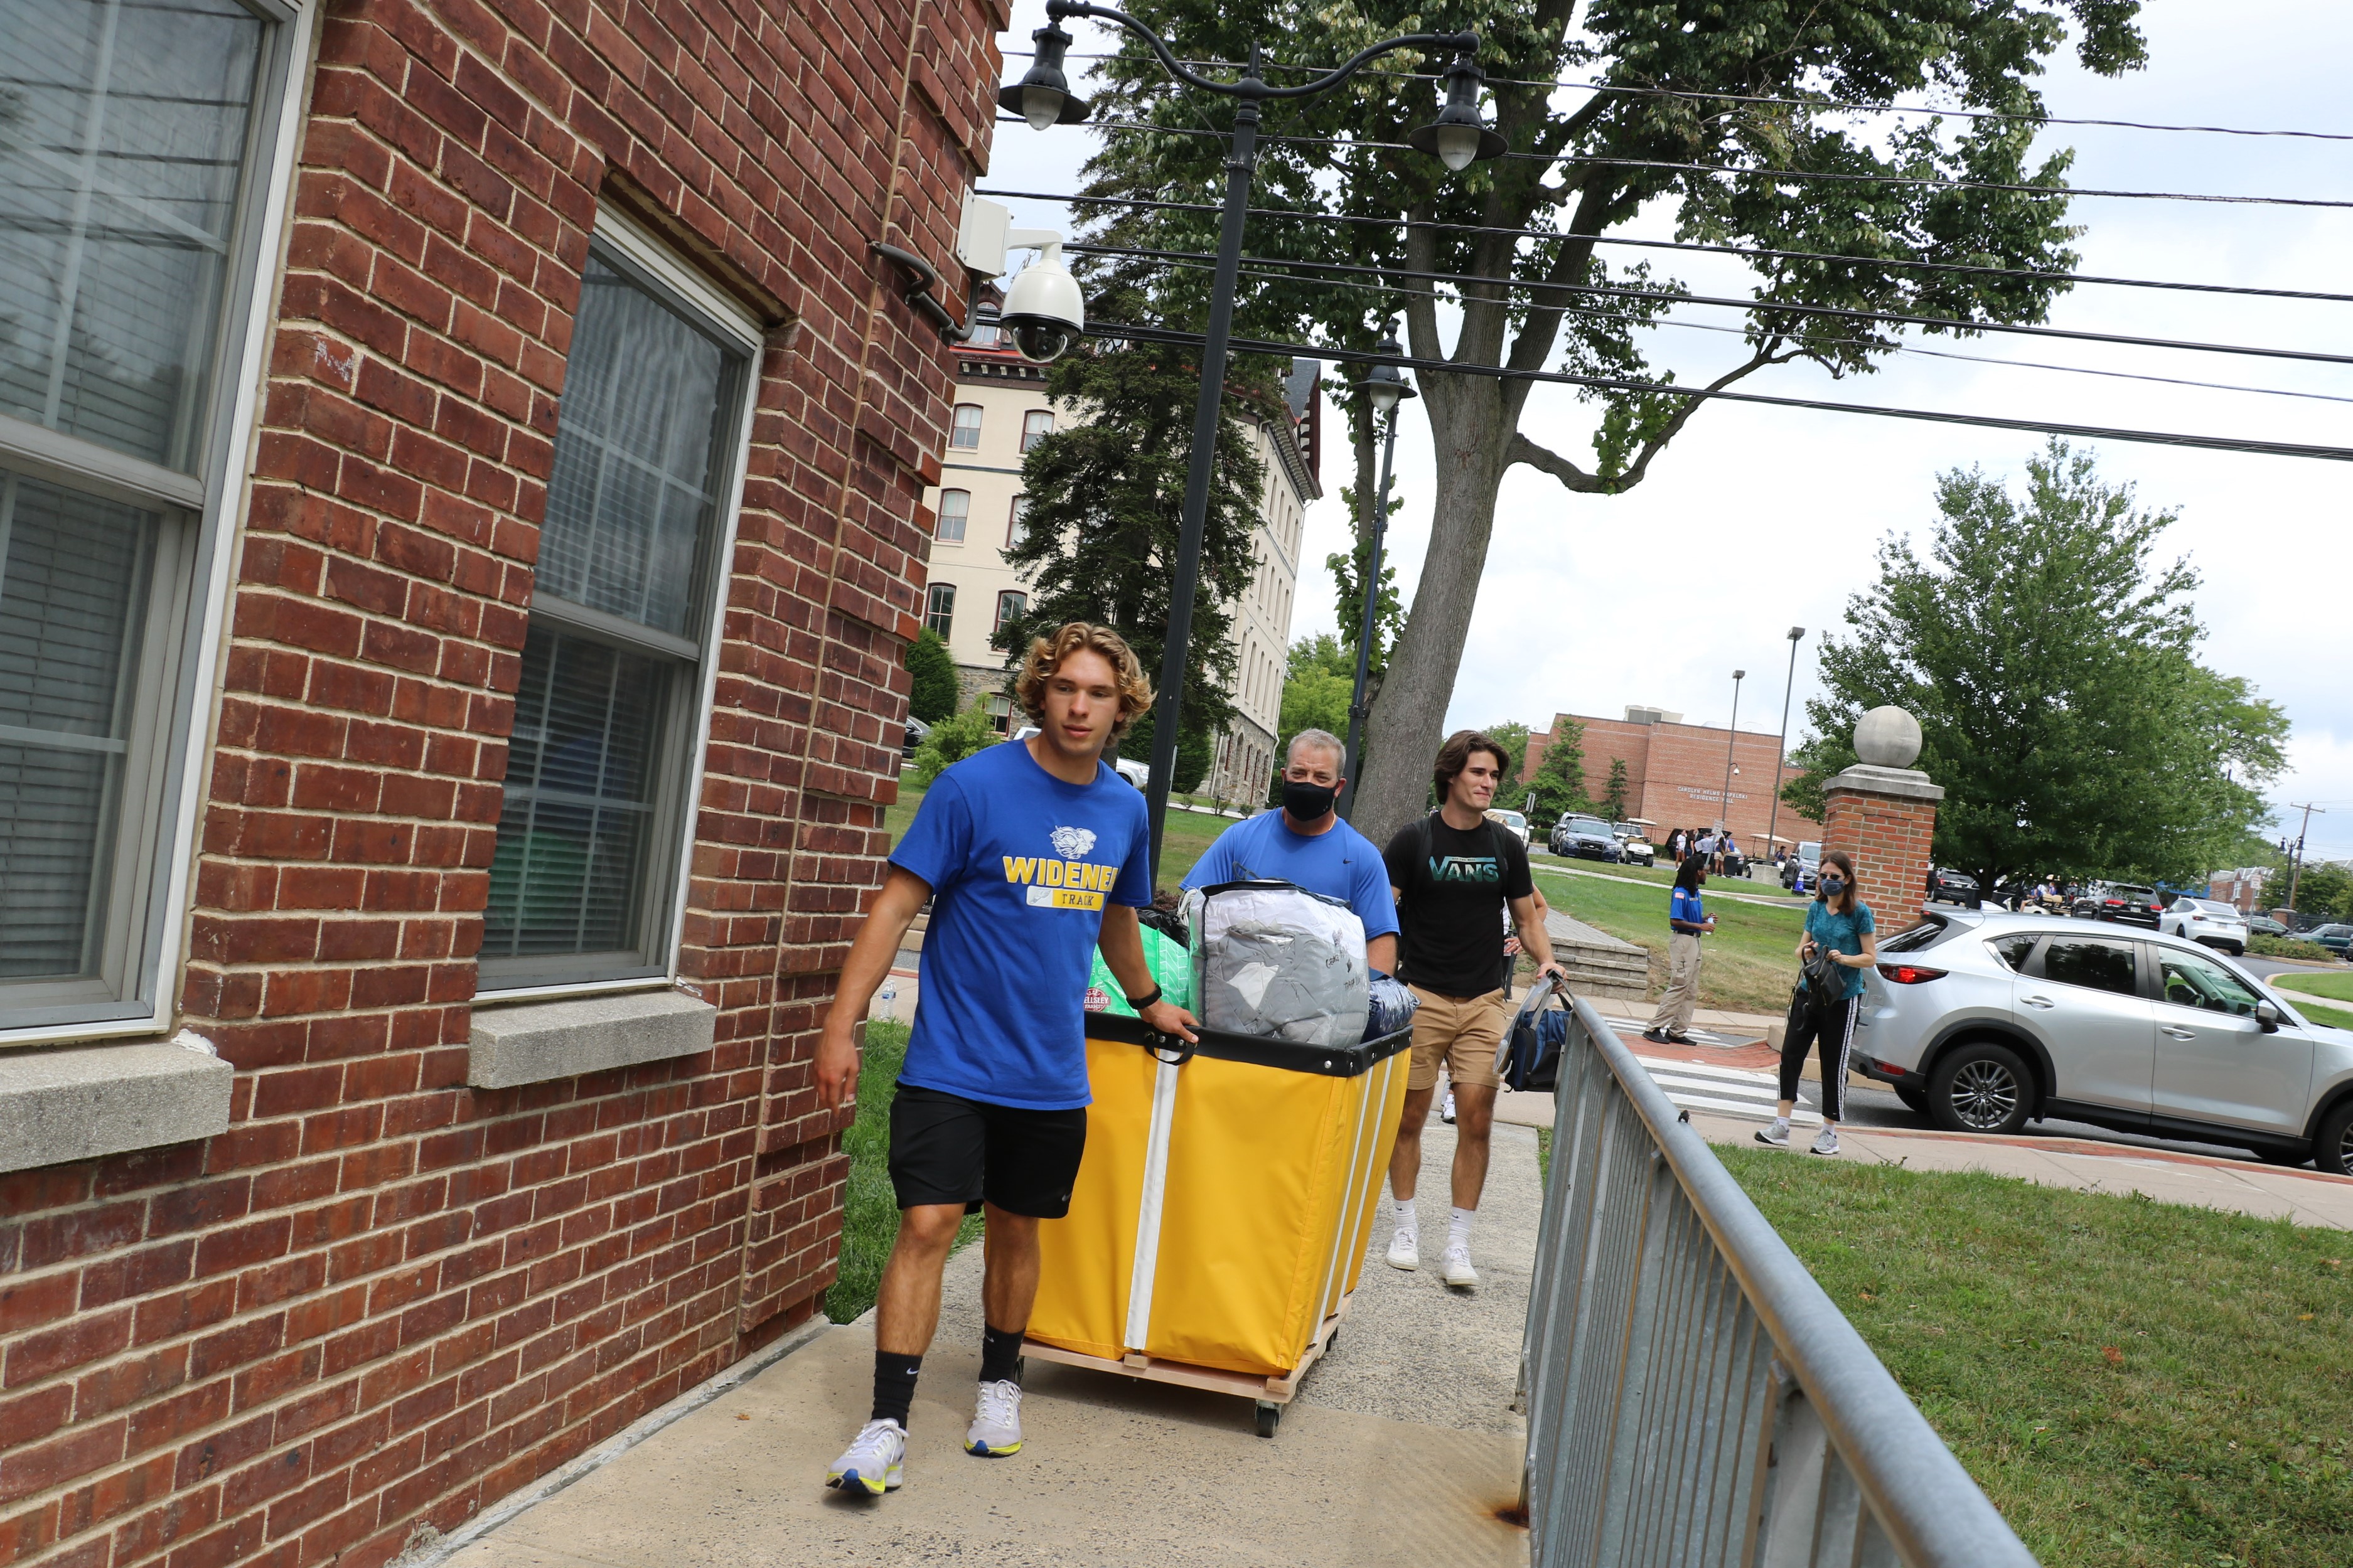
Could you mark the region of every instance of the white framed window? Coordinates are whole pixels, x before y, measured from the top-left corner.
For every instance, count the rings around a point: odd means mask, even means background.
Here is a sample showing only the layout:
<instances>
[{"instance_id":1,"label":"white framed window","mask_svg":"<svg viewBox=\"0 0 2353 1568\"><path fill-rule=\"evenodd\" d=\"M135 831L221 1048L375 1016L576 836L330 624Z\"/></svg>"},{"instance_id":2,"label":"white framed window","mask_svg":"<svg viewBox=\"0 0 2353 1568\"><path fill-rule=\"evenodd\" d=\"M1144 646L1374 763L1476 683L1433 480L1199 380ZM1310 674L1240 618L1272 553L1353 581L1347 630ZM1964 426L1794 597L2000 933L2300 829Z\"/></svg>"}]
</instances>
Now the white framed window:
<instances>
[{"instance_id":1,"label":"white framed window","mask_svg":"<svg viewBox=\"0 0 2353 1568\"><path fill-rule=\"evenodd\" d=\"M981 405L971 404L958 404L954 410L950 443L951 449L977 449L980 445L983 413Z\"/></svg>"},{"instance_id":2,"label":"white framed window","mask_svg":"<svg viewBox=\"0 0 2353 1568\"><path fill-rule=\"evenodd\" d=\"M1044 437L1052 433L1054 428L1054 415L1049 410L1030 410L1025 414L1020 449L1025 454L1031 450Z\"/></svg>"},{"instance_id":3,"label":"white framed window","mask_svg":"<svg viewBox=\"0 0 2353 1568\"><path fill-rule=\"evenodd\" d=\"M1027 534L1026 516L1029 502L1027 494L1017 494L1010 501L1005 547L1010 550L1018 547L1025 542Z\"/></svg>"},{"instance_id":4,"label":"white framed window","mask_svg":"<svg viewBox=\"0 0 2353 1568\"><path fill-rule=\"evenodd\" d=\"M297 90L292 62L307 57L310 15L228 0L80 0L9 8L0 85L0 1038L22 1040L150 1031L165 1019L202 767L196 695L210 689L227 584L228 511L251 440L265 268L286 202Z\"/></svg>"},{"instance_id":5,"label":"white framed window","mask_svg":"<svg viewBox=\"0 0 2353 1568\"><path fill-rule=\"evenodd\" d=\"M624 217L600 210L584 273L560 409L480 959L481 990L501 993L648 979L671 973L726 568L739 500L761 338L758 324Z\"/></svg>"},{"instance_id":6,"label":"white framed window","mask_svg":"<svg viewBox=\"0 0 2353 1568\"><path fill-rule=\"evenodd\" d=\"M961 543L965 540L969 518L970 492L961 489L944 489L940 495L935 525L934 541L946 543Z\"/></svg>"},{"instance_id":7,"label":"white framed window","mask_svg":"<svg viewBox=\"0 0 2353 1568\"><path fill-rule=\"evenodd\" d=\"M934 582L928 586L926 597L925 625L944 641L951 638L956 595L955 586L951 584Z\"/></svg>"}]
</instances>

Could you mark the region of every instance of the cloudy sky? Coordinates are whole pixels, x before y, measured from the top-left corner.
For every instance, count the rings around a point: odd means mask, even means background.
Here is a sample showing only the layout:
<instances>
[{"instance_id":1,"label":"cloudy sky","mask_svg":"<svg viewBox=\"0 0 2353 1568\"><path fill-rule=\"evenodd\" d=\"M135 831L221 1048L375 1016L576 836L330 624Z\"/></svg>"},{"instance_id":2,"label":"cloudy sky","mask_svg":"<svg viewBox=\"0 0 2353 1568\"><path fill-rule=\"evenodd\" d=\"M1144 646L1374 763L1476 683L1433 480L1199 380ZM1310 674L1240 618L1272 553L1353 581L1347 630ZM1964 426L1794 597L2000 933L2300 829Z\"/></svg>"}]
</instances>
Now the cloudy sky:
<instances>
[{"instance_id":1,"label":"cloudy sky","mask_svg":"<svg viewBox=\"0 0 2353 1568\"><path fill-rule=\"evenodd\" d=\"M1870 581L1878 541L1932 524L1934 477L1955 467L2019 477L2039 437L1898 420L1721 405L1702 411L1635 491L1612 499L1577 497L1525 467L1507 477L1451 721L1546 722L1556 710L1615 717L1627 703L1654 703L1718 725L1730 716L1733 668L1745 668L1740 724L1769 731L1778 722L1791 624L1810 629L1798 662L1793 740L1800 732L1820 631L1838 627L1847 597ZM2318 802L2308 842L2315 856L2353 857L2353 465L2112 443L2094 447L2105 477L2135 484L2144 505L2179 510L2169 546L2198 567L2208 664L2250 679L2293 719L2290 767L2273 789L2276 802ZM1744 390L2084 424L2353 447L2353 367L1995 336L1909 340L1941 353L2321 395L2298 398L1898 353L1875 375L1840 382L1808 365L1751 376ZM2353 8L2320 0L2152 0L2143 13L2152 57L2147 70L2111 82L2057 60L2045 87L2053 115L2353 133L2341 66L2353 53ZM2079 198L2073 208L2084 272L2353 293L2353 210ZM2075 148L2078 187L2353 198L2353 142L2063 126L2046 129L2041 146ZM2081 286L2054 305L2052 325L2176 339L2353 353L2353 306ZM1320 562L1345 545L1345 448L1326 439L1324 501L1309 511L1294 637L1334 628L1333 587ZM1071 190L1092 138L1001 125L987 188ZM1431 470L1428 431L1408 407L1397 462L1404 509L1389 537L1392 557L1409 589L1427 545ZM1523 423L1533 437L1588 462L1593 415L1567 388L1538 387ZM1703 382L1736 361L1737 338L1672 327L1651 334L1653 363ZM1700 293L1746 294L1745 270L1733 259L1677 255L1673 271ZM1007 48L1027 50L1043 0L1023 0ZM1105 47L1096 24L1079 23L1074 54ZM1736 314L1686 307L1674 319L1723 325ZM1626 233L1672 238L1669 212ZM1058 222L1045 204L1017 203L1025 222Z\"/></svg>"}]
</instances>

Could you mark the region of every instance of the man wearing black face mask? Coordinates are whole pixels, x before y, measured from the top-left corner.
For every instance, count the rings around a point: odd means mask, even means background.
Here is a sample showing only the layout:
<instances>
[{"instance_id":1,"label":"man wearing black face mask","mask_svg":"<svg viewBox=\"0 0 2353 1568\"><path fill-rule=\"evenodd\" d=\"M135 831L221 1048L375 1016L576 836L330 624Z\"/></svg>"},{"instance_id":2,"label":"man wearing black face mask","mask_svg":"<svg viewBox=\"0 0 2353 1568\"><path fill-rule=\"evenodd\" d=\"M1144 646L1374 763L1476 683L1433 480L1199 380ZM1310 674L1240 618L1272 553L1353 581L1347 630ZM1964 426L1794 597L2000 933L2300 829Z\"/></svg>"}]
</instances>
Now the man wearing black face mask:
<instances>
[{"instance_id":1,"label":"man wearing black face mask","mask_svg":"<svg viewBox=\"0 0 2353 1568\"><path fill-rule=\"evenodd\" d=\"M1320 730L1306 730L1293 737L1287 753L1281 811L1262 813L1226 829L1182 881L1185 888L1204 888L1234 881L1266 879L1288 881L1313 892L1345 901L1365 924L1368 966L1387 973L1394 971L1398 921L1381 851L1336 814L1333 806L1343 785L1344 745L1335 736Z\"/></svg>"}]
</instances>

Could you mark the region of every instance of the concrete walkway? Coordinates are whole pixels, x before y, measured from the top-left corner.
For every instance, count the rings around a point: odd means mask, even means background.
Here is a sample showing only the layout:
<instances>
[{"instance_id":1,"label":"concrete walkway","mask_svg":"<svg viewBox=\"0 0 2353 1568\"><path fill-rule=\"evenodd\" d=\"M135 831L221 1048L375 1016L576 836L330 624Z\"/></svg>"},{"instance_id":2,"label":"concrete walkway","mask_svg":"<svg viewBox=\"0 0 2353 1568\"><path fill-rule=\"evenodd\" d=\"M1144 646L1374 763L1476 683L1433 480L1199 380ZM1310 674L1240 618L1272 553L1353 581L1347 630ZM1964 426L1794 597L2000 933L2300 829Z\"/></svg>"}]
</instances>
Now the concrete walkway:
<instances>
[{"instance_id":1,"label":"concrete walkway","mask_svg":"<svg viewBox=\"0 0 2353 1568\"><path fill-rule=\"evenodd\" d=\"M1028 1369L1024 1450L1008 1460L975 1460L960 1451L978 1361L980 1248L969 1247L951 1263L940 1334L927 1358L913 1415L905 1488L867 1502L824 1491L822 1471L865 1416L871 1388L872 1331L865 1322L834 1328L549 1498L439 1558L458 1568L680 1568L681 1564L812 1565L985 1563L995 1568L1103 1565L1455 1564L1514 1568L1527 1562L1525 1533L1494 1516L1514 1500L1524 1428L1511 1404L1541 1198L1533 1132L1501 1127L1474 1249L1483 1284L1469 1297L1449 1292L1434 1273L1453 1134L1434 1120L1425 1136L1425 1268L1407 1275L1382 1265L1389 1230L1386 1200L1359 1290L1335 1347L1307 1376L1271 1442L1255 1436L1249 1401L1033 1362Z\"/></svg>"}]
</instances>

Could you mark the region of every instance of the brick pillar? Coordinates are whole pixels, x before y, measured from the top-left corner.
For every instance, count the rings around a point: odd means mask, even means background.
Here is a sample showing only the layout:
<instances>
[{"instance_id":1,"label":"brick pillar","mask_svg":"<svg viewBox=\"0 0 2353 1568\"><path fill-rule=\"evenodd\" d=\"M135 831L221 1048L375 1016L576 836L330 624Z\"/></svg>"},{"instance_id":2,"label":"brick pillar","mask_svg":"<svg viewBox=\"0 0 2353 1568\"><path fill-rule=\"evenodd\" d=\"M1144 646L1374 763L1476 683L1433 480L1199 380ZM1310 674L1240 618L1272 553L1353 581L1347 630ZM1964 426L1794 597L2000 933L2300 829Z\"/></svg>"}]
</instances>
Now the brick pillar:
<instances>
[{"instance_id":1,"label":"brick pillar","mask_svg":"<svg viewBox=\"0 0 2353 1568\"><path fill-rule=\"evenodd\" d=\"M1937 805L1946 792L1915 769L1857 764L1832 777L1824 786L1826 806L1821 840L1824 853L1841 848L1854 859L1860 898L1872 906L1883 935L1911 925L1924 900Z\"/></svg>"}]
</instances>

